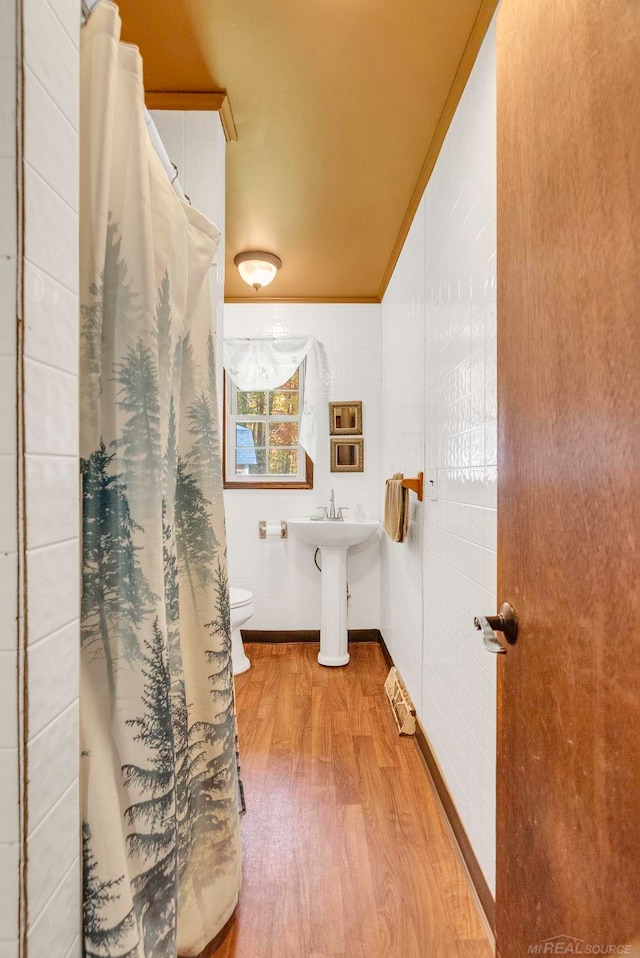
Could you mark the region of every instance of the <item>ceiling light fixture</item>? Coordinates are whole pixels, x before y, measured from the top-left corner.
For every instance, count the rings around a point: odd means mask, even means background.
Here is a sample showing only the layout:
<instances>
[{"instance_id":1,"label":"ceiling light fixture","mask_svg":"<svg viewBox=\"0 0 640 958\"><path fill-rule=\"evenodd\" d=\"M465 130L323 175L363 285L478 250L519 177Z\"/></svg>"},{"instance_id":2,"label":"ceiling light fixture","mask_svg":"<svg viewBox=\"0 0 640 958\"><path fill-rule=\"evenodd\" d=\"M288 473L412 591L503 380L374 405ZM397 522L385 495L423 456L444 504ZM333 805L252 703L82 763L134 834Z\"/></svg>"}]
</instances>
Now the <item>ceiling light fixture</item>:
<instances>
[{"instance_id":1,"label":"ceiling light fixture","mask_svg":"<svg viewBox=\"0 0 640 958\"><path fill-rule=\"evenodd\" d=\"M234 258L234 263L238 269L242 279L257 291L271 283L282 265L280 258L270 253L262 251L247 251L237 254Z\"/></svg>"}]
</instances>

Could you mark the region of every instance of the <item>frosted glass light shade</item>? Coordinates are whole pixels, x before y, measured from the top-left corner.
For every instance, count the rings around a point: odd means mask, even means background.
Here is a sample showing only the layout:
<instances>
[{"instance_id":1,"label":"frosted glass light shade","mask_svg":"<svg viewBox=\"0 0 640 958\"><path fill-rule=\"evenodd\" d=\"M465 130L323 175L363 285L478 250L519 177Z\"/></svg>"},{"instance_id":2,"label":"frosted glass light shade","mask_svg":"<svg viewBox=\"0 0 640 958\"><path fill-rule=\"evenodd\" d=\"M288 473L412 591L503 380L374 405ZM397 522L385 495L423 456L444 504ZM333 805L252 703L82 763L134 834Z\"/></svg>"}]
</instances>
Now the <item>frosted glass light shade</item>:
<instances>
[{"instance_id":1,"label":"frosted glass light shade","mask_svg":"<svg viewBox=\"0 0 640 958\"><path fill-rule=\"evenodd\" d=\"M247 251L234 256L234 262L243 280L257 291L272 282L282 265L282 261L276 255L261 251Z\"/></svg>"}]
</instances>

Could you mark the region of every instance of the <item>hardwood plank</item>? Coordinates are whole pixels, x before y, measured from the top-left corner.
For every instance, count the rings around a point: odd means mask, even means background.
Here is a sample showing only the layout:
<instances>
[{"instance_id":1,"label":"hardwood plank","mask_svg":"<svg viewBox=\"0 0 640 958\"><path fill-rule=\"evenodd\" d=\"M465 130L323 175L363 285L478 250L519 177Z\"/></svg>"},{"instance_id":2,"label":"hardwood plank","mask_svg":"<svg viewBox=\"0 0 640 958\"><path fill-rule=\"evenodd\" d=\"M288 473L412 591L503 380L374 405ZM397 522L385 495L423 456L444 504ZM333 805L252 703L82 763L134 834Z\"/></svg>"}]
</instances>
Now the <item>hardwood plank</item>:
<instances>
[{"instance_id":1,"label":"hardwood plank","mask_svg":"<svg viewBox=\"0 0 640 958\"><path fill-rule=\"evenodd\" d=\"M312 690L311 702L312 708L312 783L318 785L333 783L333 767L331 762L332 748L330 723L328 707L328 694L325 688L314 686Z\"/></svg>"},{"instance_id":2,"label":"hardwood plank","mask_svg":"<svg viewBox=\"0 0 640 958\"><path fill-rule=\"evenodd\" d=\"M379 648L371 643L354 647L350 665L343 670L319 667L313 646L301 645L247 645L248 655L256 666L236 682L243 771L249 811L243 820L244 876L240 905L223 941L206 955L211 958L488 958L492 953L414 740L398 737L382 687L388 670Z\"/></svg>"},{"instance_id":3,"label":"hardwood plank","mask_svg":"<svg viewBox=\"0 0 640 958\"><path fill-rule=\"evenodd\" d=\"M398 735L385 694L381 696L372 697L372 707L370 717L370 721L375 727L377 733L372 736L377 763L380 768L388 767L396 768L398 764L398 750L397 743Z\"/></svg>"},{"instance_id":4,"label":"hardwood plank","mask_svg":"<svg viewBox=\"0 0 640 958\"><path fill-rule=\"evenodd\" d=\"M372 955L380 955L380 940L375 897L374 882L367 847L363 813L360 805L343 805L336 810L339 827L341 850L340 865L344 892L346 900L355 906L348 909L345 918L345 932L350 954L354 958L368 958Z\"/></svg>"},{"instance_id":5,"label":"hardwood plank","mask_svg":"<svg viewBox=\"0 0 640 958\"><path fill-rule=\"evenodd\" d=\"M349 903L345 901L342 890L342 878L336 809L335 787L323 788L312 788L306 799L312 815L304 815L306 828L303 859L306 866L303 878L309 889L308 896L309 910L307 918L310 929L311 942L324 948L330 953L346 951L343 916Z\"/></svg>"},{"instance_id":6,"label":"hardwood plank","mask_svg":"<svg viewBox=\"0 0 640 958\"><path fill-rule=\"evenodd\" d=\"M360 804L362 800L362 783L355 757L353 738L348 726L349 714L341 712L336 712L331 714L332 736L332 760L334 779L336 790L336 801L338 805L345 805Z\"/></svg>"},{"instance_id":7,"label":"hardwood plank","mask_svg":"<svg viewBox=\"0 0 640 958\"><path fill-rule=\"evenodd\" d=\"M275 703L277 699L279 689L278 682L278 672L272 667L267 670L267 672L265 676L257 712L257 718L265 718L275 716ZM250 688L251 684L253 668L239 678L245 677L247 681L244 684L244 688ZM238 699L242 702L242 689L239 689ZM252 651L252 657L256 654Z\"/></svg>"},{"instance_id":8,"label":"hardwood plank","mask_svg":"<svg viewBox=\"0 0 640 958\"><path fill-rule=\"evenodd\" d=\"M398 862L397 848L396 817L377 760L374 739L368 736L359 738L356 743L356 751L368 799L363 805L366 841L373 876L382 955L394 954L418 956L424 953L411 921L407 896L407 876L404 865ZM431 917L434 903L424 896L424 906Z\"/></svg>"}]
</instances>

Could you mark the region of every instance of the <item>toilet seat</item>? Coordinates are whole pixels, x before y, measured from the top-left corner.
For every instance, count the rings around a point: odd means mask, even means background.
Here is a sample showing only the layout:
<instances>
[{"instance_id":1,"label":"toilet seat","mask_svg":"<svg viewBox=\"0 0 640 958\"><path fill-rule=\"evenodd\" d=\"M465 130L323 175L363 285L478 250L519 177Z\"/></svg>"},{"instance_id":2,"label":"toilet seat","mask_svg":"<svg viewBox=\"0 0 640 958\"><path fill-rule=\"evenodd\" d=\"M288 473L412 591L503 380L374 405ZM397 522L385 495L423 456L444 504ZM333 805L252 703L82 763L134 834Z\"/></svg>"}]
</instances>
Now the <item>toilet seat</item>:
<instances>
[{"instance_id":1,"label":"toilet seat","mask_svg":"<svg viewBox=\"0 0 640 958\"><path fill-rule=\"evenodd\" d=\"M253 593L248 590L232 587L230 589L230 605L232 609L237 609L249 605L253 600Z\"/></svg>"}]
</instances>

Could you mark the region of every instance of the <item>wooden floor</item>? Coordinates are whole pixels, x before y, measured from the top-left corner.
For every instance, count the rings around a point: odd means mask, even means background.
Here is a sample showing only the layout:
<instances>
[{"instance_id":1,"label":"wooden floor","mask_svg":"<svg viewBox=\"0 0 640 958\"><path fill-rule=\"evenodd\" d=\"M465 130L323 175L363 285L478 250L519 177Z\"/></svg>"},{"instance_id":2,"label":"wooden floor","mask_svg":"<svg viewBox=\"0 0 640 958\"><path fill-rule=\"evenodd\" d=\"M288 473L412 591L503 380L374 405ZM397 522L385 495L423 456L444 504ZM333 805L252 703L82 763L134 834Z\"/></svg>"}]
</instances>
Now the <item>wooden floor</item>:
<instances>
[{"instance_id":1,"label":"wooden floor","mask_svg":"<svg viewBox=\"0 0 640 958\"><path fill-rule=\"evenodd\" d=\"M490 958L491 951L413 738L399 738L382 687L387 671L379 646L373 642L350 644L351 662L346 668L323 668L316 662L317 646L308 644L246 646L253 668L236 679L243 780L249 809L243 821L244 875L240 904L223 943L211 954L220 958Z\"/></svg>"}]
</instances>

